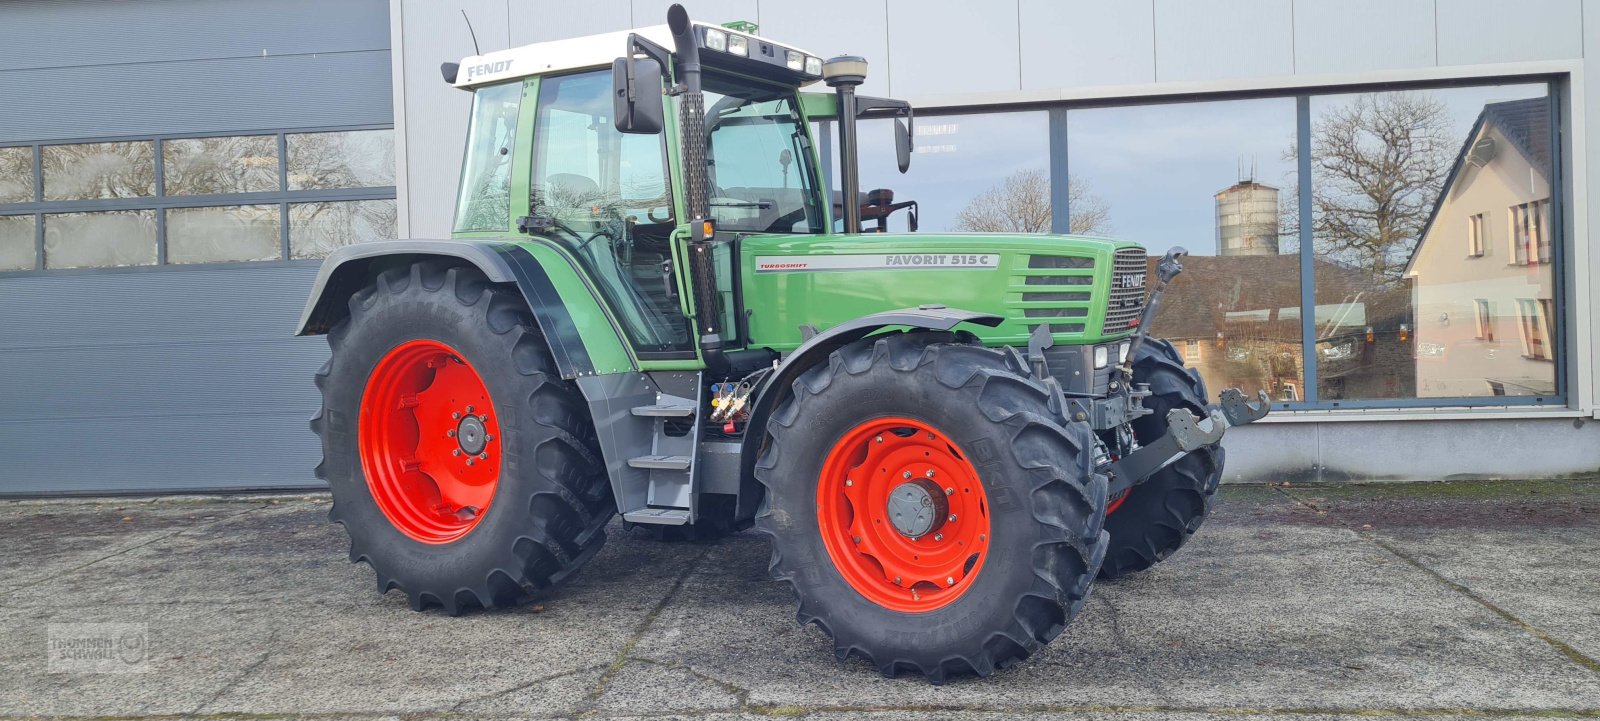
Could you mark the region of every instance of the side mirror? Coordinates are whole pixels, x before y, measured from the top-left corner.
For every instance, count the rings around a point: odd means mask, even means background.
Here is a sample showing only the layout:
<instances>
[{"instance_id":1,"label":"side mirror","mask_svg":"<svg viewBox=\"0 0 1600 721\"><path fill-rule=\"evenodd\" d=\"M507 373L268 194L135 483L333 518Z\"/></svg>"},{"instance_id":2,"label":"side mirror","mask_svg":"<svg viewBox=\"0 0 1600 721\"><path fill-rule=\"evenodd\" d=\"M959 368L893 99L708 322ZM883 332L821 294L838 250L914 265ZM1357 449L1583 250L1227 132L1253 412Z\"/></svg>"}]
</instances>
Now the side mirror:
<instances>
[{"instance_id":1,"label":"side mirror","mask_svg":"<svg viewBox=\"0 0 1600 721\"><path fill-rule=\"evenodd\" d=\"M913 148L911 133L904 121L899 118L895 118L895 140L898 168L902 174L907 172L910 164L910 156Z\"/></svg>"},{"instance_id":2,"label":"side mirror","mask_svg":"<svg viewBox=\"0 0 1600 721\"><path fill-rule=\"evenodd\" d=\"M663 79L661 66L656 60L649 58L623 58L615 59L612 69L613 78L614 124L618 132L636 134L659 134L664 126L664 104L661 91Z\"/></svg>"}]
</instances>

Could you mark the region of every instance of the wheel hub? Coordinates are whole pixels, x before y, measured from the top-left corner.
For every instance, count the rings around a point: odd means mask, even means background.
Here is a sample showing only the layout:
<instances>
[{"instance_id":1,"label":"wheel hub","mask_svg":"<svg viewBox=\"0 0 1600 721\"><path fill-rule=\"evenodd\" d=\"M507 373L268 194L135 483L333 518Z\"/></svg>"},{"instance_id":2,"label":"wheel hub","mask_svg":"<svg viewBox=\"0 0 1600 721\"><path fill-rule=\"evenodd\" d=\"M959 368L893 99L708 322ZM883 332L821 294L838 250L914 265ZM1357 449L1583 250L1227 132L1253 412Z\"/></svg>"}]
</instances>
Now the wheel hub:
<instances>
[{"instance_id":1,"label":"wheel hub","mask_svg":"<svg viewBox=\"0 0 1600 721\"><path fill-rule=\"evenodd\" d=\"M911 539L917 539L939 529L944 523L948 510L948 503L942 490L931 481L924 478L902 483L890 493L887 503L887 514L892 526L901 534Z\"/></svg>"},{"instance_id":2,"label":"wheel hub","mask_svg":"<svg viewBox=\"0 0 1600 721\"><path fill-rule=\"evenodd\" d=\"M462 451L469 456L477 455L483 451L487 444L486 436L487 434L483 420L476 416L466 414L457 426L457 440Z\"/></svg>"}]
</instances>

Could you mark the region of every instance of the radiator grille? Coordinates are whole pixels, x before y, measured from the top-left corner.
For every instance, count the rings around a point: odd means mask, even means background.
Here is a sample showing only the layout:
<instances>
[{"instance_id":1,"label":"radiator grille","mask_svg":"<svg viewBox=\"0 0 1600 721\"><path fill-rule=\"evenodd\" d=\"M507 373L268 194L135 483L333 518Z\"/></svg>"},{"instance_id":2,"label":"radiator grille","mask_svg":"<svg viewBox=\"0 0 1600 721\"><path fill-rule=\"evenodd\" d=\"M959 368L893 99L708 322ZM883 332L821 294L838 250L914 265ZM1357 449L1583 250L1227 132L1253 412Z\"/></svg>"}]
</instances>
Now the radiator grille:
<instances>
[{"instance_id":1,"label":"radiator grille","mask_svg":"<svg viewBox=\"0 0 1600 721\"><path fill-rule=\"evenodd\" d=\"M1115 257L1112 284L1103 331L1108 334L1120 332L1135 327L1143 310L1146 294L1147 257L1143 248L1125 248L1117 251Z\"/></svg>"}]
</instances>

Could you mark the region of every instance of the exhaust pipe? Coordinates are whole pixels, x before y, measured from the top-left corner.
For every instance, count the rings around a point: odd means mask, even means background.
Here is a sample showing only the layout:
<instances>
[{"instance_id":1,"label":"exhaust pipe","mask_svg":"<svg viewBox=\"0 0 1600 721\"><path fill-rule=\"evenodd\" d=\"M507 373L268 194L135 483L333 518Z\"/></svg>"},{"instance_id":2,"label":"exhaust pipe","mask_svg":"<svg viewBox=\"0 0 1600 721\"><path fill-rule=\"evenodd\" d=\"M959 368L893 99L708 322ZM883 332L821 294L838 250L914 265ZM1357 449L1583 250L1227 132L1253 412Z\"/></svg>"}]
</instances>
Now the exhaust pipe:
<instances>
[{"instance_id":1,"label":"exhaust pipe","mask_svg":"<svg viewBox=\"0 0 1600 721\"><path fill-rule=\"evenodd\" d=\"M857 234L861 233L860 193L858 157L857 151L858 137L856 121L858 110L855 91L865 80L869 64L860 56L838 56L823 64L823 76L826 84L834 88L837 95L840 157L841 190L845 234Z\"/></svg>"}]
</instances>

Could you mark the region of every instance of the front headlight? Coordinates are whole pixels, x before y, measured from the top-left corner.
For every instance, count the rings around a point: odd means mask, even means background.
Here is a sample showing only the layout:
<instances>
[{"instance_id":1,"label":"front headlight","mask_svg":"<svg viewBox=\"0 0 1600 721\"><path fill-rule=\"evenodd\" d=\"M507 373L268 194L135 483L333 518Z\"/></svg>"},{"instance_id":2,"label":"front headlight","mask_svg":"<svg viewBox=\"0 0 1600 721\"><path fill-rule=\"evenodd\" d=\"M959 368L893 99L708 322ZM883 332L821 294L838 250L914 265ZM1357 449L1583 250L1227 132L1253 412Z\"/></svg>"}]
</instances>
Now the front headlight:
<instances>
[{"instance_id":1,"label":"front headlight","mask_svg":"<svg viewBox=\"0 0 1600 721\"><path fill-rule=\"evenodd\" d=\"M709 49L724 52L727 50L727 41L728 37L726 32L708 27L705 31L705 46Z\"/></svg>"},{"instance_id":2,"label":"front headlight","mask_svg":"<svg viewBox=\"0 0 1600 721\"><path fill-rule=\"evenodd\" d=\"M748 56L748 38L742 35L736 34L730 34L727 39L727 53L743 56Z\"/></svg>"},{"instance_id":3,"label":"front headlight","mask_svg":"<svg viewBox=\"0 0 1600 721\"><path fill-rule=\"evenodd\" d=\"M1127 342L1123 342L1119 348L1119 363L1125 364L1128 360L1128 356L1131 348L1131 341Z\"/></svg>"},{"instance_id":4,"label":"front headlight","mask_svg":"<svg viewBox=\"0 0 1600 721\"><path fill-rule=\"evenodd\" d=\"M1108 365L1109 355L1109 347L1103 345L1094 347L1094 352L1093 359L1095 368L1100 369L1104 368Z\"/></svg>"},{"instance_id":5,"label":"front headlight","mask_svg":"<svg viewBox=\"0 0 1600 721\"><path fill-rule=\"evenodd\" d=\"M802 54L793 50L788 50L786 53L786 64L789 69L796 71L803 71L805 60Z\"/></svg>"}]
</instances>

